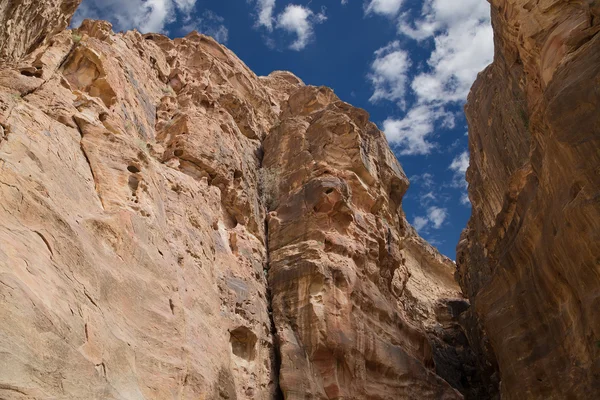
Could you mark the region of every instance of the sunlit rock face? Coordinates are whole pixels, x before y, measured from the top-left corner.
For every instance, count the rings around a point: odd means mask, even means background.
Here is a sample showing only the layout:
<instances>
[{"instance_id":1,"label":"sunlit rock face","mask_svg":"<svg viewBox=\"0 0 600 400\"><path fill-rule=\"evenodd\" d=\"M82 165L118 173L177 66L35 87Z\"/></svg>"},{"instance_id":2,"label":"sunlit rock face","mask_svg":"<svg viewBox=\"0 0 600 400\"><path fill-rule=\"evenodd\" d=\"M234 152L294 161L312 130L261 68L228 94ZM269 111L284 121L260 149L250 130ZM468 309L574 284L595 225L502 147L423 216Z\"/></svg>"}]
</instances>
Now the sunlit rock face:
<instances>
[{"instance_id":1,"label":"sunlit rock face","mask_svg":"<svg viewBox=\"0 0 600 400\"><path fill-rule=\"evenodd\" d=\"M597 399L600 389L600 159L600 3L592 1L562 2L558 1L492 0L492 13L496 50L494 63L481 73L471 92L466 110L470 128L471 165L468 172L469 193L473 206L473 215L458 247L458 280L472 302L474 315L479 321L480 352L487 354L491 368L499 368L502 399Z\"/></svg>"},{"instance_id":2,"label":"sunlit rock face","mask_svg":"<svg viewBox=\"0 0 600 400\"><path fill-rule=\"evenodd\" d=\"M108 22L86 20L78 31L64 30L76 3L49 1L42 2L14 1L0 5L0 21L13 21L0 28L3 65L0 69L0 381L1 399L399 399L459 399L479 391L477 360L459 323L459 315L469 307L452 277L456 266L416 235L404 218L400 203L409 183L381 132L369 120L368 114L339 100L330 89L307 86L291 73L277 72L258 78L232 52L197 32L175 41L159 34L113 33ZM47 26L32 37L33 26Z\"/></svg>"},{"instance_id":3,"label":"sunlit rock face","mask_svg":"<svg viewBox=\"0 0 600 400\"><path fill-rule=\"evenodd\" d=\"M280 117L280 122L264 141L263 172L275 180L268 195L271 199L267 221L269 249L269 281L273 297L273 312L281 356L280 387L286 399L363 399L422 398L453 399L462 397L434 372L434 353L426 329L438 324L434 310L442 298L461 298L452 276L452 263L438 254L418 237L407 223L399 209L408 181L381 132L368 119L367 113L342 102L327 88L304 87L291 94Z\"/></svg>"}]
</instances>

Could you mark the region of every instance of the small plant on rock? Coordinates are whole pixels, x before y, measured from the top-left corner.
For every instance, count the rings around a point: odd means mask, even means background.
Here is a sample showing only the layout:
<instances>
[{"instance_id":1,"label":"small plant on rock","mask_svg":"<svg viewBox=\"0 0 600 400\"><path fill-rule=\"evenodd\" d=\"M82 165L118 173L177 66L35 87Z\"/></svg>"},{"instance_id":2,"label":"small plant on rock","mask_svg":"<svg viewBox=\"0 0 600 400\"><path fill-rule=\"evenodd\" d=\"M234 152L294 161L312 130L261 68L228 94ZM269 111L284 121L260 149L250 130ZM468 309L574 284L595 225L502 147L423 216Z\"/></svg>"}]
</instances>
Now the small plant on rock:
<instances>
[{"instance_id":1,"label":"small plant on rock","mask_svg":"<svg viewBox=\"0 0 600 400\"><path fill-rule=\"evenodd\" d=\"M73 32L72 35L72 39L75 44L77 44L81 41L83 36L80 34L76 32Z\"/></svg>"},{"instance_id":2,"label":"small plant on rock","mask_svg":"<svg viewBox=\"0 0 600 400\"><path fill-rule=\"evenodd\" d=\"M279 179L277 175L277 171L271 168L264 168L259 170L258 177L258 188L260 197L267 210L268 211L272 211L277 207L277 203L279 195Z\"/></svg>"}]
</instances>

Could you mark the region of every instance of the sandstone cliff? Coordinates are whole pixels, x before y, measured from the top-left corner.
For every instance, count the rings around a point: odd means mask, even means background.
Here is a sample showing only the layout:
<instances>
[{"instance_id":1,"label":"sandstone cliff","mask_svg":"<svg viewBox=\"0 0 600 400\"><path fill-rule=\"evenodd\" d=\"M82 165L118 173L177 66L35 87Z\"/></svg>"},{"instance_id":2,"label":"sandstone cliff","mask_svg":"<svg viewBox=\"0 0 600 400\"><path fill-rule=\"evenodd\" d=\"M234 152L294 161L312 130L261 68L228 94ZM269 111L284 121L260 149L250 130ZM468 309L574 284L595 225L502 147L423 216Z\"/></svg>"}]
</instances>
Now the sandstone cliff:
<instances>
[{"instance_id":1,"label":"sandstone cliff","mask_svg":"<svg viewBox=\"0 0 600 400\"><path fill-rule=\"evenodd\" d=\"M65 29L69 24L71 17L82 0L46 0L42 2L38 0L3 0L0 4L0 57L0 63L8 61L14 61L44 44L46 40Z\"/></svg>"},{"instance_id":2,"label":"sandstone cliff","mask_svg":"<svg viewBox=\"0 0 600 400\"><path fill-rule=\"evenodd\" d=\"M340 101L330 89L307 86L291 73L277 72L258 78L235 55L210 38L194 33L175 41L159 34L113 33L108 22L86 20L78 31L63 30L77 2L45 0L42 15L33 14L31 1L7 2L0 6L2 65L0 72L0 395L4 399L388 399L440 399L485 398L475 358L457 321L468 305L453 278L454 264L422 240L406 222L400 204L409 183L382 135L365 112ZM35 37L29 29L31 20L44 26Z\"/></svg>"},{"instance_id":3,"label":"sandstone cliff","mask_svg":"<svg viewBox=\"0 0 600 400\"><path fill-rule=\"evenodd\" d=\"M600 396L600 142L600 5L598 1L569 1L491 0L496 51L494 63L481 73L471 92L466 110L470 128L471 165L468 172L470 198L473 204L473 215L458 247L458 278L464 291L472 301L474 314L479 322L474 324L471 337L480 339L480 353L487 355L491 369L500 368L502 399L591 399Z\"/></svg>"}]
</instances>

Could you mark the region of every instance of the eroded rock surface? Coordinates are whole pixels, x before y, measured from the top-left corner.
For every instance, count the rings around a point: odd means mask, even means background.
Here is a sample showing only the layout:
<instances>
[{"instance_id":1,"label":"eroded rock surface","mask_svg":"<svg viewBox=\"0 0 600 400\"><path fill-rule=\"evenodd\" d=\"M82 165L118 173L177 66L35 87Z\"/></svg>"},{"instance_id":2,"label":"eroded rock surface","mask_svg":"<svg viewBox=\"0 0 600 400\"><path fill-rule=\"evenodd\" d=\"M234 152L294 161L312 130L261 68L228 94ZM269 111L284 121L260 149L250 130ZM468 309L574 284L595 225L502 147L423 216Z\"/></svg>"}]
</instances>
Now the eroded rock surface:
<instances>
[{"instance_id":1,"label":"eroded rock surface","mask_svg":"<svg viewBox=\"0 0 600 400\"><path fill-rule=\"evenodd\" d=\"M8 61L14 61L39 47L54 35L64 30L68 26L74 12L82 0L3 0L0 4L0 57L0 63Z\"/></svg>"},{"instance_id":2,"label":"eroded rock surface","mask_svg":"<svg viewBox=\"0 0 600 400\"><path fill-rule=\"evenodd\" d=\"M402 215L401 201L409 183L383 136L366 113L339 100L330 89L307 86L291 73L278 71L258 78L236 56L209 37L194 33L175 41L159 34L113 33L108 22L87 20L76 32L62 30L74 7L66 1L53 27L41 32L35 46L11 47L0 73L0 397L4 399L281 399L460 399L477 385L477 374L463 367L472 365L474 356L457 321L467 304L453 278L454 264L418 237ZM29 33L22 29L0 37L2 45L29 42ZM18 10L22 22L41 18L27 14L27 1L0 10L5 21L7 10Z\"/></svg>"},{"instance_id":3,"label":"eroded rock surface","mask_svg":"<svg viewBox=\"0 0 600 400\"><path fill-rule=\"evenodd\" d=\"M422 398L453 399L462 397L433 371L434 355L424 327L436 324L435 305L442 298L460 298L460 293L453 280L451 262L445 260L418 238L400 211L401 200L409 183L381 132L368 119L367 113L342 102L327 88L305 87L290 95L279 123L264 141L265 155L263 166L269 201L268 235L269 245L269 280L273 298L273 309L281 356L280 387L286 399L367 399Z\"/></svg>"},{"instance_id":4,"label":"eroded rock surface","mask_svg":"<svg viewBox=\"0 0 600 400\"><path fill-rule=\"evenodd\" d=\"M14 67L0 71L1 121L5 136L0 145L1 240L2 347L0 398L162 399L169 398L273 398L277 385L265 273L264 212L259 202L257 179L261 150L260 138L269 131L277 114L277 104L259 80L232 54L209 38L195 34L173 42L159 35L144 37L135 31L115 36L106 22L88 22L75 34L64 32ZM38 77L27 73L30 63L34 62Z\"/></svg>"},{"instance_id":5,"label":"eroded rock surface","mask_svg":"<svg viewBox=\"0 0 600 400\"><path fill-rule=\"evenodd\" d=\"M488 356L490 366L499 368L502 399L596 399L600 393L600 138L600 4L596 1L550 1L492 0L492 11L496 50L494 63L480 75L472 90L466 109L470 127L471 165L468 172L470 198L473 204L473 215L458 247L459 280L464 291L472 301L480 329L472 330L481 340L480 351Z\"/></svg>"}]
</instances>

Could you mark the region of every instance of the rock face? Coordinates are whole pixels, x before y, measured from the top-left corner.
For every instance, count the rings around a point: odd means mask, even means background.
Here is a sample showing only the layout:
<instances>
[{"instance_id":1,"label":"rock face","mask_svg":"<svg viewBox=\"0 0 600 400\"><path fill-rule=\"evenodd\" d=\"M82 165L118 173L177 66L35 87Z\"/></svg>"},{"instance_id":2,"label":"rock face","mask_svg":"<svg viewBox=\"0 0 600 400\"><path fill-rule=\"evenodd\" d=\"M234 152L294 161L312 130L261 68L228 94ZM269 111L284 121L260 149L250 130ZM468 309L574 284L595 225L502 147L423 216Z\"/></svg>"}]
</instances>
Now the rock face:
<instances>
[{"instance_id":1,"label":"rock face","mask_svg":"<svg viewBox=\"0 0 600 400\"><path fill-rule=\"evenodd\" d=\"M426 323L435 321L435 307L437 299L460 296L451 274L452 268L415 236L399 209L408 181L388 146L383 134L368 119L367 113L340 101L330 89L305 87L292 93L277 125L264 141L263 172L269 182L270 213L268 218L269 280L273 298L273 309L281 356L280 387L286 399L367 399L420 398L451 399L460 398L459 394L427 367L434 366L432 347L423 328Z\"/></svg>"},{"instance_id":2,"label":"rock face","mask_svg":"<svg viewBox=\"0 0 600 400\"><path fill-rule=\"evenodd\" d=\"M496 50L494 63L481 73L471 92L466 110L470 127L471 165L468 172L470 198L473 204L473 215L458 247L459 282L471 301L480 329L474 331L480 338L480 352L488 355L490 366L500 368L502 399L596 399L600 391L600 136L600 4L596 1L557 1L491 0Z\"/></svg>"},{"instance_id":3,"label":"rock face","mask_svg":"<svg viewBox=\"0 0 600 400\"><path fill-rule=\"evenodd\" d=\"M108 22L86 20L78 31L63 31L76 3L48 1L42 17L32 12L32 1L10 2L0 7L0 21L13 21L0 37L4 65L0 73L0 399L60 398L65 399L459 399L477 392L476 360L457 321L467 304L453 278L455 265L419 238L403 217L401 199L409 183L380 131L368 119L368 114L339 100L330 89L306 86L291 73L277 72L258 78L235 55L210 38L195 33L173 41L159 34L113 33ZM32 20L46 25L34 39L27 27Z\"/></svg>"},{"instance_id":4,"label":"rock face","mask_svg":"<svg viewBox=\"0 0 600 400\"><path fill-rule=\"evenodd\" d=\"M71 17L82 0L3 0L0 4L0 43L0 63L4 61L14 61L41 46L45 41L66 28L69 24Z\"/></svg>"}]
</instances>

